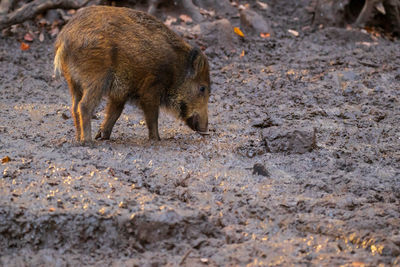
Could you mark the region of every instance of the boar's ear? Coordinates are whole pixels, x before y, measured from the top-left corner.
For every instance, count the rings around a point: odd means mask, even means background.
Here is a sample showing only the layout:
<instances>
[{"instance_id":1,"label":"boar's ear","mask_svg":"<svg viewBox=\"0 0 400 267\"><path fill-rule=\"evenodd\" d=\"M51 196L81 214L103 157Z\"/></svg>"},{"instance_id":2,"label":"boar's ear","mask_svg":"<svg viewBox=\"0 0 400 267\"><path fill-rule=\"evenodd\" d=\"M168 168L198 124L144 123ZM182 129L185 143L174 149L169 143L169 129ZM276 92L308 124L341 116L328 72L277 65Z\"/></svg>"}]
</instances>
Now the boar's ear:
<instances>
[{"instance_id":1,"label":"boar's ear","mask_svg":"<svg viewBox=\"0 0 400 267\"><path fill-rule=\"evenodd\" d=\"M201 51L198 47L193 47L189 53L188 58L188 73L187 71L188 76L193 78L194 77L206 67L207 62Z\"/></svg>"}]
</instances>

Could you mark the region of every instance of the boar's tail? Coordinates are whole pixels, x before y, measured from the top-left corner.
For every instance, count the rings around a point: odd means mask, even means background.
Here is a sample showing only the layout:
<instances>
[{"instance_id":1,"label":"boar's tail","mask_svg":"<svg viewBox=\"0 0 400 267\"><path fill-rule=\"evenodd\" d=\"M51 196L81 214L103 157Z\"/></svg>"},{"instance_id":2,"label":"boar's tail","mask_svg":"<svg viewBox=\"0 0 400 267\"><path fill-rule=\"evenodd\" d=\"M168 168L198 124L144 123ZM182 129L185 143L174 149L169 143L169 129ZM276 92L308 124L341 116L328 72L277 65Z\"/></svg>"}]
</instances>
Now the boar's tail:
<instances>
[{"instance_id":1,"label":"boar's tail","mask_svg":"<svg viewBox=\"0 0 400 267\"><path fill-rule=\"evenodd\" d=\"M64 46L62 42L61 44L56 47L55 55L54 60L54 71L53 78L59 78L61 74L61 59L63 55L64 51Z\"/></svg>"}]
</instances>

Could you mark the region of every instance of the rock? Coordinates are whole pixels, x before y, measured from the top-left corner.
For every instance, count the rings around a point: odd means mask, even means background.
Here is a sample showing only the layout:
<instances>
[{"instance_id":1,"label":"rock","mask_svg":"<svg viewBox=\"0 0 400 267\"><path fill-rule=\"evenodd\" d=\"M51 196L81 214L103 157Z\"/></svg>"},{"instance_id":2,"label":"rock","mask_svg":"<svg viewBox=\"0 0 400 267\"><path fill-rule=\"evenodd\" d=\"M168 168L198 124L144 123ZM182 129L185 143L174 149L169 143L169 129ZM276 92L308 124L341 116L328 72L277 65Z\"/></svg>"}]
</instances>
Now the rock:
<instances>
[{"instance_id":1,"label":"rock","mask_svg":"<svg viewBox=\"0 0 400 267\"><path fill-rule=\"evenodd\" d=\"M58 20L61 20L61 17L59 13L56 9L51 9L47 11L45 16L46 22L47 20L49 24L51 24Z\"/></svg>"},{"instance_id":2,"label":"rock","mask_svg":"<svg viewBox=\"0 0 400 267\"><path fill-rule=\"evenodd\" d=\"M296 153L300 154L312 151L316 146L316 130L310 127L289 128L285 128L278 126L273 126L268 128L263 129L262 134L268 152L275 153L279 152Z\"/></svg>"},{"instance_id":3,"label":"rock","mask_svg":"<svg viewBox=\"0 0 400 267\"><path fill-rule=\"evenodd\" d=\"M373 40L367 32L351 29L347 29L332 27L328 27L320 31L326 36L326 37L334 41L344 43L358 43L369 42L373 42Z\"/></svg>"},{"instance_id":4,"label":"rock","mask_svg":"<svg viewBox=\"0 0 400 267\"><path fill-rule=\"evenodd\" d=\"M382 255L393 257L398 257L400 254L400 250L398 246L392 242L391 243L388 239L383 245L384 246L382 250Z\"/></svg>"},{"instance_id":5,"label":"rock","mask_svg":"<svg viewBox=\"0 0 400 267\"><path fill-rule=\"evenodd\" d=\"M400 247L400 233L399 235L395 235L391 237L391 241L395 244Z\"/></svg>"},{"instance_id":6,"label":"rock","mask_svg":"<svg viewBox=\"0 0 400 267\"><path fill-rule=\"evenodd\" d=\"M245 34L247 33L259 35L269 33L267 34L273 35L273 32L271 28L269 23L260 15L256 12L252 10L248 9L244 9L240 11L240 24L242 29L244 30Z\"/></svg>"},{"instance_id":7,"label":"rock","mask_svg":"<svg viewBox=\"0 0 400 267\"><path fill-rule=\"evenodd\" d=\"M262 164L258 163L256 163L255 165L254 163L253 170L253 174L265 176L267 177L271 175L269 173L268 171Z\"/></svg>"},{"instance_id":8,"label":"rock","mask_svg":"<svg viewBox=\"0 0 400 267\"><path fill-rule=\"evenodd\" d=\"M234 33L233 28L229 20L225 19L221 19L213 22L204 22L197 25L193 28L193 32L198 35L200 39L207 43L209 50L216 49L223 49L227 52L230 52L235 49L234 42L236 37Z\"/></svg>"}]
</instances>

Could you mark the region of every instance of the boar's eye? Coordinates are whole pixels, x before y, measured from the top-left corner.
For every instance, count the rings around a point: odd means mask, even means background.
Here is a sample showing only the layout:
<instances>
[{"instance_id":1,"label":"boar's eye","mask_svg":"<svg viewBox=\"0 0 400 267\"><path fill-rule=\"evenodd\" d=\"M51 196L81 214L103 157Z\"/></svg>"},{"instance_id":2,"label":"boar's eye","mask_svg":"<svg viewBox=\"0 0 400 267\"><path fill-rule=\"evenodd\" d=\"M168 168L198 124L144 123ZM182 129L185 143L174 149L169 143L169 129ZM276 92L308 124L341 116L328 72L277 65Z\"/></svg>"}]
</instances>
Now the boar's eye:
<instances>
[{"instance_id":1,"label":"boar's eye","mask_svg":"<svg viewBox=\"0 0 400 267\"><path fill-rule=\"evenodd\" d=\"M206 87L204 86L200 86L199 90L202 94L203 93L206 91Z\"/></svg>"}]
</instances>

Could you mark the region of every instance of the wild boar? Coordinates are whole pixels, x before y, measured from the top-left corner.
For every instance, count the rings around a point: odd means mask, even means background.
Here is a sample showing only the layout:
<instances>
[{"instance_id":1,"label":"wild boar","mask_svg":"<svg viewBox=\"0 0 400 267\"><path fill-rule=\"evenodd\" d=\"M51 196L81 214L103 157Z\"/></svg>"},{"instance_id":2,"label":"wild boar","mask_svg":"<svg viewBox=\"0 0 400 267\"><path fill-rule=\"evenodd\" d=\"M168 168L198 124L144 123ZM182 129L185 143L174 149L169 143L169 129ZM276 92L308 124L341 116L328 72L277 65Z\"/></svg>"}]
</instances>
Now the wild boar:
<instances>
[{"instance_id":1,"label":"wild boar","mask_svg":"<svg viewBox=\"0 0 400 267\"><path fill-rule=\"evenodd\" d=\"M138 105L143 111L150 139L160 140L158 128L158 119L160 107L164 107L183 121L192 129L201 134L208 134L208 103L210 92L210 84L209 65L206 57L200 49L191 46L169 28L149 14L127 8L100 6L86 7L77 12L76 16L67 23L58 36L55 45L54 71L56 76L63 75L69 87L72 99L72 105L71 109L76 129L76 139L81 142L91 142L91 116L104 95L107 99L105 118L95 138L100 139L109 139L113 127L127 102L132 102Z\"/></svg>"}]
</instances>

